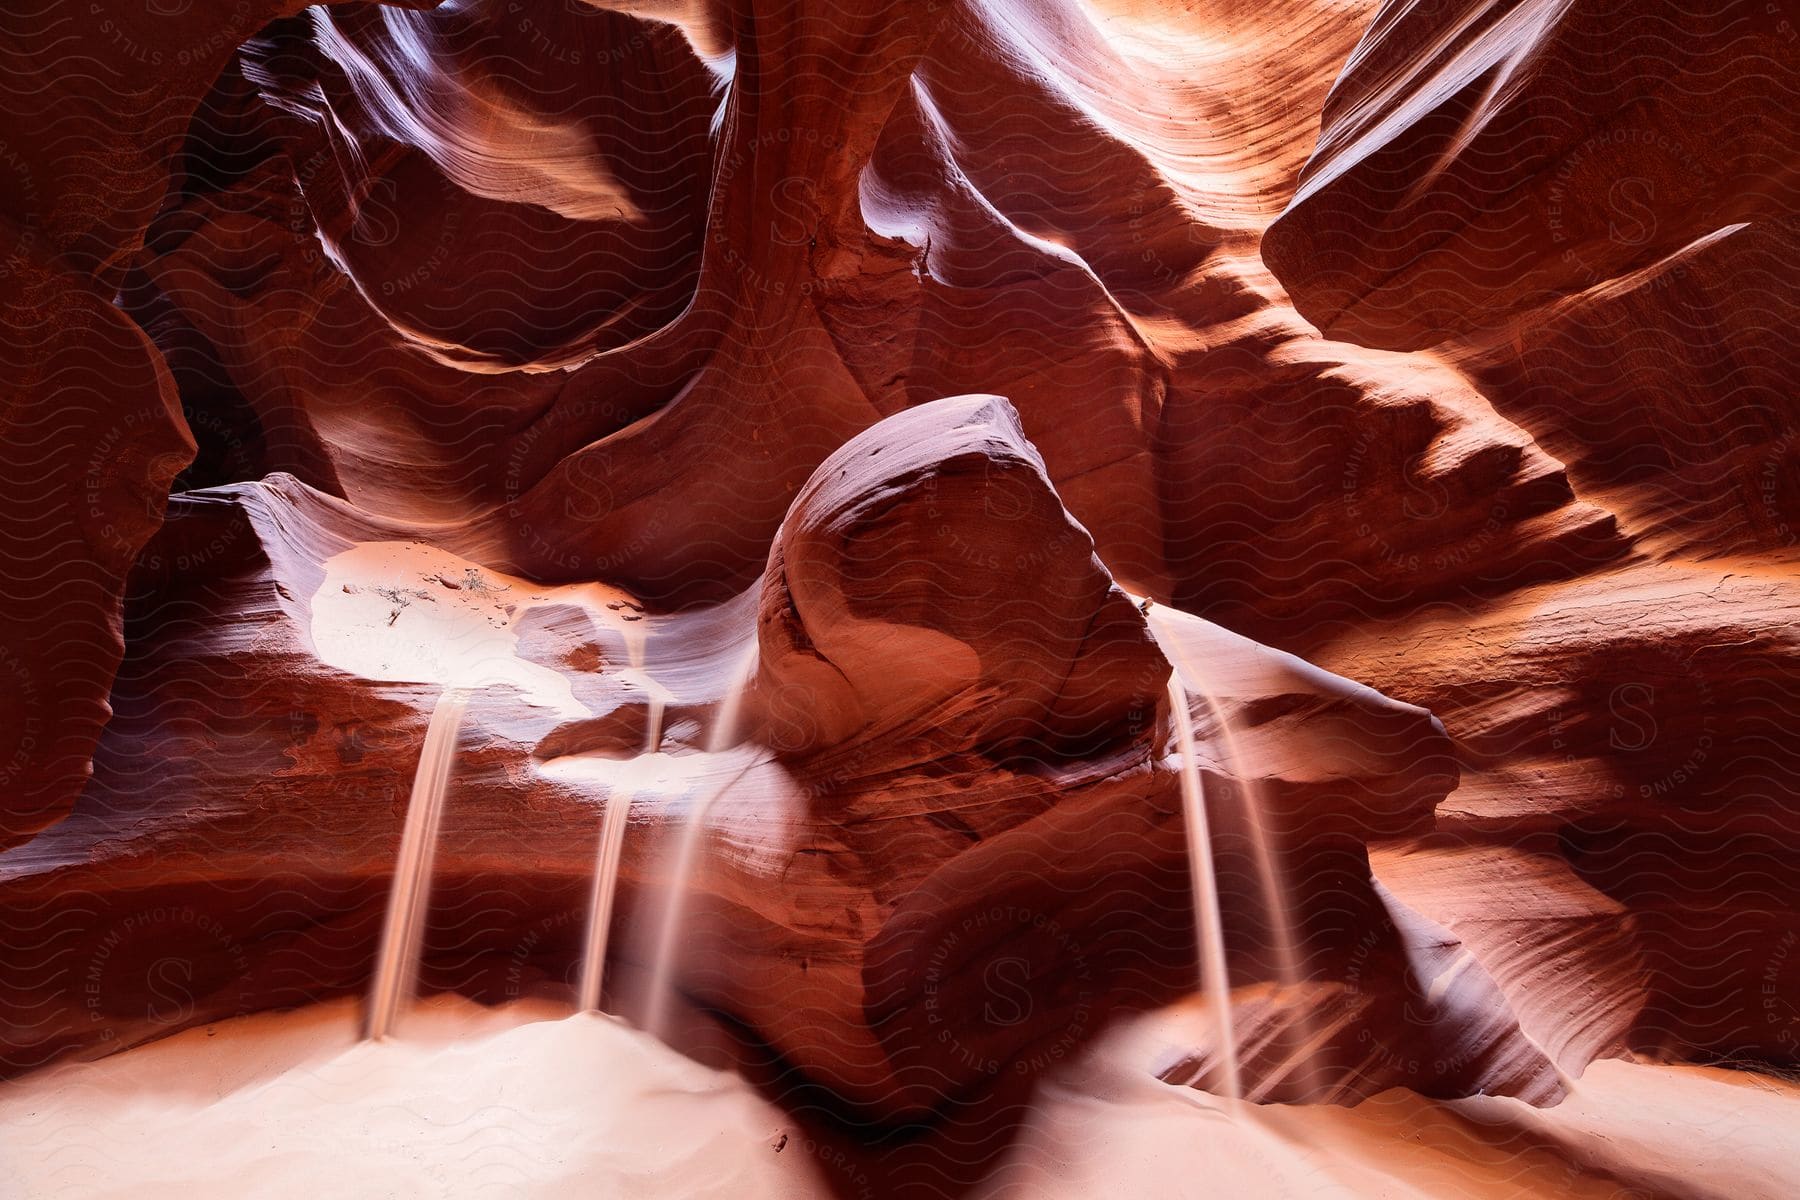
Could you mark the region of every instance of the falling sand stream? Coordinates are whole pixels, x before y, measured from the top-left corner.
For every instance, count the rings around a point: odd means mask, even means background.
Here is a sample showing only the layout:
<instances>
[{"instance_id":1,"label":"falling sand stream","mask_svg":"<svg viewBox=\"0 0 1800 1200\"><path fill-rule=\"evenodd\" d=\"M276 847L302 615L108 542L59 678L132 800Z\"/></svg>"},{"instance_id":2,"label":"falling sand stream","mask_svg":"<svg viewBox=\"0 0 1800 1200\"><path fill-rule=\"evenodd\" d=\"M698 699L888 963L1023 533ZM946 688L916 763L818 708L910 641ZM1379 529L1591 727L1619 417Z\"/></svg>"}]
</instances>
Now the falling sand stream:
<instances>
[{"instance_id":1,"label":"falling sand stream","mask_svg":"<svg viewBox=\"0 0 1800 1200\"><path fill-rule=\"evenodd\" d=\"M688 895L712 807L735 780L730 779L709 790L687 815L667 882L663 912L655 943L645 1026L650 1033L661 1033L673 993L673 979L680 929L686 914ZM743 659L733 675L708 734L706 753L717 754L731 747L736 736L743 696L757 666L757 644L753 636Z\"/></svg>"},{"instance_id":2,"label":"falling sand stream","mask_svg":"<svg viewBox=\"0 0 1800 1200\"><path fill-rule=\"evenodd\" d=\"M391 1032L400 1007L415 991L439 827L463 714L468 706L469 688L449 685L441 691L430 717L409 801L371 989L366 1036L376 1040Z\"/></svg>"},{"instance_id":3,"label":"falling sand stream","mask_svg":"<svg viewBox=\"0 0 1800 1200\"><path fill-rule=\"evenodd\" d=\"M1190 814L1200 805L1198 819L1189 821L1190 857L1196 889L1195 908L1197 919L1202 907L1201 880L1192 842L1196 829L1205 830L1202 787L1193 758L1193 729L1186 698L1189 686L1208 708L1244 797L1244 818L1250 837L1277 982L1288 995L1295 995L1302 978L1293 914L1284 870L1267 827L1260 796L1256 793L1251 766L1238 742L1232 722L1217 698L1204 686L1183 649L1179 632L1161 606L1149 604L1146 617L1175 670L1169 682L1171 705L1175 709L1178 735L1182 737L1184 802ZM1258 1083L1259 1090L1265 1090L1296 1070L1302 1072L1304 1090L1310 1093L1315 1082L1311 1057L1311 1017L1303 998L1298 1008L1298 1049L1293 1057ZM1229 995L1220 1027L1225 1033L1221 1057L1233 1074L1232 1095L1242 1083L1235 1079L1236 1047L1229 1024ZM1215 914L1218 906L1215 879L1210 893ZM1205 849L1208 872L1212 869L1210 839ZM1188 778L1188 767L1193 766L1193 779Z\"/></svg>"},{"instance_id":4,"label":"falling sand stream","mask_svg":"<svg viewBox=\"0 0 1800 1200\"><path fill-rule=\"evenodd\" d=\"M577 1001L578 1012L600 1011L605 965L633 790L632 786L613 786L608 797L601 830L589 906L589 919ZM662 692L650 688L643 755L654 756L660 749L664 708ZM641 673L645 666L647 633L634 627L625 631L631 667ZM621 773L633 778L635 772L628 770Z\"/></svg>"},{"instance_id":5,"label":"falling sand stream","mask_svg":"<svg viewBox=\"0 0 1800 1200\"><path fill-rule=\"evenodd\" d=\"M1219 1039L1223 1095L1230 1099L1239 1099L1242 1093L1223 940L1223 929L1209 827L1196 759L1196 749L1186 693L1178 670L1170 674L1168 691L1181 757L1181 782L1200 961L1200 986L1211 1008Z\"/></svg>"}]
</instances>

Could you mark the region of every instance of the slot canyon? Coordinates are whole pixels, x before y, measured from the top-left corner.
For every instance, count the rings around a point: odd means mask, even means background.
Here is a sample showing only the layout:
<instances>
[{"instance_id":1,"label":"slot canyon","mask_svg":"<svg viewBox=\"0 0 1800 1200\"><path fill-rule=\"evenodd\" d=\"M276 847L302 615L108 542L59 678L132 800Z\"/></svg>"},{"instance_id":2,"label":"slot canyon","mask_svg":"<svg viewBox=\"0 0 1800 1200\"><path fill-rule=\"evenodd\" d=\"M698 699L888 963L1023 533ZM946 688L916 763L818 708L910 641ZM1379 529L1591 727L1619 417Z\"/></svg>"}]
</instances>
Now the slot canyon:
<instances>
[{"instance_id":1,"label":"slot canyon","mask_svg":"<svg viewBox=\"0 0 1800 1200\"><path fill-rule=\"evenodd\" d=\"M1800 1188L1800 10L1785 0L733 0L22 0L0 15L0 1186L3 1197L942 1200L1795 1200Z\"/></svg>"}]
</instances>

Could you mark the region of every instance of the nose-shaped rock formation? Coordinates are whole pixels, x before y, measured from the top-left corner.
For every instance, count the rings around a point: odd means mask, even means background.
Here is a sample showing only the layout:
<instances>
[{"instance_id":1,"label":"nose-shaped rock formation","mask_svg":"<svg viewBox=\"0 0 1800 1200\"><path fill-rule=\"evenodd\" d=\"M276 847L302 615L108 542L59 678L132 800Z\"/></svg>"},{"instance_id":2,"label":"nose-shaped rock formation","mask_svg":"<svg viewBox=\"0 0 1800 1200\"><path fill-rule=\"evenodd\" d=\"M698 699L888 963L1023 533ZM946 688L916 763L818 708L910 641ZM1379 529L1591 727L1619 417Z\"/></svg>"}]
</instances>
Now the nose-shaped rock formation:
<instances>
[{"instance_id":1,"label":"nose-shaped rock formation","mask_svg":"<svg viewBox=\"0 0 1800 1200\"><path fill-rule=\"evenodd\" d=\"M853 439L821 465L784 520L762 587L758 692L771 715L770 742L799 754L851 741L905 737L940 753L979 750L999 757L1088 753L1148 728L1170 669L1137 610L1096 557L1091 536L1066 513L1011 405L999 397L945 399L900 413Z\"/></svg>"}]
</instances>

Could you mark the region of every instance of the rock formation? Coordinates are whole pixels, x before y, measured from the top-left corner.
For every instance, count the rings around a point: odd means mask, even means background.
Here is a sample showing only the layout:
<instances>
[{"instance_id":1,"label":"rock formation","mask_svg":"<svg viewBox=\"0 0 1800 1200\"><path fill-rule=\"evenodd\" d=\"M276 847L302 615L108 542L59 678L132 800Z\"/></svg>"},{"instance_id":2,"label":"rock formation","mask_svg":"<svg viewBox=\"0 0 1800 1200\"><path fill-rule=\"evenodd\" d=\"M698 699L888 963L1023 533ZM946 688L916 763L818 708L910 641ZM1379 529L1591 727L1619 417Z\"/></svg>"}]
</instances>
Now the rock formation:
<instances>
[{"instance_id":1,"label":"rock formation","mask_svg":"<svg viewBox=\"0 0 1800 1200\"><path fill-rule=\"evenodd\" d=\"M1786 733L1800 692L1795 304L1796 30L1775 4L1737 0L1669 8L1609 1L961 0L456 4L93 11L94 36L71 42L58 9L0 17L11 133L0 144L0 298L7 365L0 475L0 1063L10 1072L367 986L425 721L443 687L470 687L437 855L422 984L488 1001L573 988L603 814L629 805L615 958L649 971L656 912L687 888L676 988L830 1106L883 1122L942 1115L1008 1076L1036 1077L1122 1013L1192 992L1197 951L1170 672L1196 729L1243 1060L1253 1100L1354 1100L1386 1087L1552 1101L1596 1058L1625 1053L1796 1066L1800 1023L1767 998L1800 992L1800 762ZM1164 1067L1167 1081L1219 1087L1220 1044L1204 1032ZM692 878L672 878L672 845L704 819ZM1283 960L1267 842L1291 913L1293 962ZM627 971L607 1007L640 1012Z\"/></svg>"},{"instance_id":2,"label":"rock formation","mask_svg":"<svg viewBox=\"0 0 1800 1200\"><path fill-rule=\"evenodd\" d=\"M1061 504L1005 401L971 396L919 406L878 424L827 459L795 502L756 589L722 605L659 617L595 585L537 586L384 532L288 477L186 495L141 560L126 628L133 636L89 787L71 817L7 856L6 902L19 917L7 1003L21 1038L8 1061L26 1068L61 1050L107 1050L187 1024L361 986L367 975L425 715L440 685L480 683L465 723L437 858L425 980L496 1000L575 969L602 805L635 804L641 824L626 845L626 910L667 884L673 817L715 793L715 844L694 884L681 990L741 1022L801 1071L877 1114L928 1112L1034 1052L1058 1060L1118 1005L1145 1005L1191 987L1194 966L1181 805L1163 689L1171 663ZM1364 840L1423 829L1457 774L1432 718L1190 618L1178 618L1169 652L1209 680L1191 715L1218 747L1206 770L1242 977L1271 973L1243 812L1254 803L1278 836L1312 976L1351 982L1367 1005L1403 1008L1412 987L1394 904L1371 889ZM757 661L737 749L704 752L729 664L753 637ZM1030 996L1030 1020L998 1020L975 1001L1013 969ZM668 707L665 751L634 763L652 701ZM1493 1079L1536 1088L1521 1041ZM173 972L186 1004L159 1004L158 971ZM971 561L995 587L970 586Z\"/></svg>"}]
</instances>

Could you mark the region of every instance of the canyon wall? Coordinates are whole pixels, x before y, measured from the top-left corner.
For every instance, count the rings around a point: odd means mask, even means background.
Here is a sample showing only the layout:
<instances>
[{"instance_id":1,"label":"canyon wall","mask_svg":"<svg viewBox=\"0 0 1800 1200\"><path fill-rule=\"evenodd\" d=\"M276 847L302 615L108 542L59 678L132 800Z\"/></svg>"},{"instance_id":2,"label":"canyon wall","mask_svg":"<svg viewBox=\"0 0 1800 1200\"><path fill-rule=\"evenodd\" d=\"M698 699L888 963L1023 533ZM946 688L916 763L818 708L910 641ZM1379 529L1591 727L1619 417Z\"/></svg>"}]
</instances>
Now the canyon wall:
<instances>
[{"instance_id":1,"label":"canyon wall","mask_svg":"<svg viewBox=\"0 0 1800 1200\"><path fill-rule=\"evenodd\" d=\"M1267 811L1295 894L1306 988L1239 1004L1268 1098L1348 1098L1388 1084L1551 1098L1594 1057L1626 1051L1794 1064L1800 1024L1765 999L1800 989L1794 750L1797 451L1793 282L1797 32L1775 5L1449 0L1415 3L890 0L855 10L817 0L544 3L97 14L101 36L70 43L54 13L0 17L18 140L0 147L7 392L0 466L0 816L10 978L0 995L10 1069L364 986L424 722L454 651L483 663L447 810L425 984L490 998L569 982L601 811L636 798L624 877L626 918L655 909L673 820L720 790L680 988L840 1100L889 1118L942 1108L1010 1064L1054 1061L1117 1009L1160 1003L1192 987L1195 951L1166 678L1186 683L1219 841L1234 978L1248 990L1280 983L1242 814ZM1337 1035L1322 1082L1279 1069L1298 1014ZM752 645L757 663L736 745L707 754L707 732ZM990 968L1017 960L1041 998L1026 1021L995 1019ZM668 708L668 752L636 758L653 706ZM1170 1077L1207 1082L1215 1047L1196 1046Z\"/></svg>"}]
</instances>

